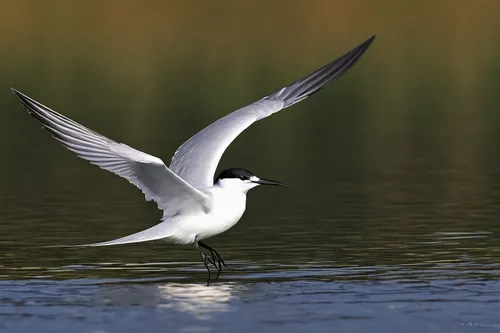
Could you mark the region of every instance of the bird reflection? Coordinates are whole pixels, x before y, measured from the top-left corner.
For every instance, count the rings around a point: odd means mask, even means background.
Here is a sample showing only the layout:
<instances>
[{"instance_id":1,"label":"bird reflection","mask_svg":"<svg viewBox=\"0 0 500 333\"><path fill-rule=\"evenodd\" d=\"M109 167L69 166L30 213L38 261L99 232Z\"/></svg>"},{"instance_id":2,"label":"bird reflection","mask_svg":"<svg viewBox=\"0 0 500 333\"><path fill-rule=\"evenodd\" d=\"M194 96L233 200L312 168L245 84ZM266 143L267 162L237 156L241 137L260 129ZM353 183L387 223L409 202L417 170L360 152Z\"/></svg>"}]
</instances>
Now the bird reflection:
<instances>
[{"instance_id":1,"label":"bird reflection","mask_svg":"<svg viewBox=\"0 0 500 333\"><path fill-rule=\"evenodd\" d=\"M227 312L231 310L230 301L238 298L236 293L242 289L242 286L238 286L234 284L218 284L209 286L198 284L186 284L169 283L158 286L159 290L159 295L165 302L159 305L160 308L174 309L180 311L190 313L199 319L210 319L213 314Z\"/></svg>"}]
</instances>

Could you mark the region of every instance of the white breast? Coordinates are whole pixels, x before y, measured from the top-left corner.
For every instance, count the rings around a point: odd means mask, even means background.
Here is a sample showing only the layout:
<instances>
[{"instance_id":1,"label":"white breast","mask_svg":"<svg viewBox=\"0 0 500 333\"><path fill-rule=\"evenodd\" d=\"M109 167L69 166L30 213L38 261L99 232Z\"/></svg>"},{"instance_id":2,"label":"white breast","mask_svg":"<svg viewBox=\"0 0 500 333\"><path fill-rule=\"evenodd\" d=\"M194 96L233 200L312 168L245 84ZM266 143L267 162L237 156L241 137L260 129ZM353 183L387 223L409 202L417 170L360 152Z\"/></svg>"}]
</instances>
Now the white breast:
<instances>
[{"instance_id":1,"label":"white breast","mask_svg":"<svg viewBox=\"0 0 500 333\"><path fill-rule=\"evenodd\" d=\"M207 238L226 231L236 224L242 216L246 207L246 194L242 193L241 191L228 189L217 187L213 187L210 191L214 198L214 202L212 208L207 215L206 228L205 232L198 237Z\"/></svg>"},{"instance_id":2,"label":"white breast","mask_svg":"<svg viewBox=\"0 0 500 333\"><path fill-rule=\"evenodd\" d=\"M171 228L172 232L169 238L175 242L185 244L191 243L197 240L202 240L216 235L225 232L237 223L244 213L246 206L246 195L240 191L215 186L207 191L213 196L213 200L210 211L191 215L187 215L181 214L171 219L166 223L171 223Z\"/></svg>"}]
</instances>

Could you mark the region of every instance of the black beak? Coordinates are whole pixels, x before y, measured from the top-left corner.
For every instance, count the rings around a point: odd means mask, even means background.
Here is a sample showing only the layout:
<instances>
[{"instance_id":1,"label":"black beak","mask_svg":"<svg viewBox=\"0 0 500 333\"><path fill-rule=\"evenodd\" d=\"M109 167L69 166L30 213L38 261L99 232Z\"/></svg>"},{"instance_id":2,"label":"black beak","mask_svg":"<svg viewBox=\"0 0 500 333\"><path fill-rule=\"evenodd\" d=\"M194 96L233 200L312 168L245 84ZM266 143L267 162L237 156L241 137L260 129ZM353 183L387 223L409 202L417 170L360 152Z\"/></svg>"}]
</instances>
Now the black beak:
<instances>
[{"instance_id":1,"label":"black beak","mask_svg":"<svg viewBox=\"0 0 500 333\"><path fill-rule=\"evenodd\" d=\"M262 185L268 185L281 186L286 187L288 186L284 184L276 181L263 179L259 179L258 181L252 181L255 183Z\"/></svg>"}]
</instances>

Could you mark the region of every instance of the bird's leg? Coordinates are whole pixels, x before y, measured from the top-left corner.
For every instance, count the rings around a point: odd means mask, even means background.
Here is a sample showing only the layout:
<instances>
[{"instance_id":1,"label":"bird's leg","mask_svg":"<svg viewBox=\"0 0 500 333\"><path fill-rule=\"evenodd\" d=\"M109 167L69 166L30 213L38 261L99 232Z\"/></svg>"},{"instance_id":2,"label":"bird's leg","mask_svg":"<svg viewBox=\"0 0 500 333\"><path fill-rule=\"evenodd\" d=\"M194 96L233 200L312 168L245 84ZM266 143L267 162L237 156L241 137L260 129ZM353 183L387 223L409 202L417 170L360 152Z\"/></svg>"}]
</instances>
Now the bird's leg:
<instances>
[{"instance_id":1,"label":"bird's leg","mask_svg":"<svg viewBox=\"0 0 500 333\"><path fill-rule=\"evenodd\" d=\"M215 264L211 261L209 257L204 254L200 249L198 243L200 242L195 242L195 246L196 250L200 253L201 259L206 268L208 272L208 275L207 286L209 286L211 272L208 266L207 262L209 262L213 265L215 266ZM220 270L219 273L220 275Z\"/></svg>"},{"instance_id":2,"label":"bird's leg","mask_svg":"<svg viewBox=\"0 0 500 333\"><path fill-rule=\"evenodd\" d=\"M208 250L210 253L212 257L212 262L211 262L218 271L218 272L217 276L215 280L217 280L221 272L222 268L221 264L225 267L227 268L227 266L220 255L219 256L218 252L209 246L201 242L198 242L199 246L200 246ZM216 259L217 261L218 266L214 263L216 263Z\"/></svg>"},{"instance_id":3,"label":"bird's leg","mask_svg":"<svg viewBox=\"0 0 500 333\"><path fill-rule=\"evenodd\" d=\"M210 278L211 272L208 266L207 262L208 258L204 253L200 252L202 261L204 264L208 272L207 286L209 286L210 282Z\"/></svg>"},{"instance_id":4,"label":"bird's leg","mask_svg":"<svg viewBox=\"0 0 500 333\"><path fill-rule=\"evenodd\" d=\"M218 259L215 254L214 251L210 250L209 249L212 260L213 261L211 261L214 266L219 272L220 274L221 268L221 261L219 260ZM218 266L216 265L218 264ZM217 264L216 263L217 261Z\"/></svg>"},{"instance_id":5,"label":"bird's leg","mask_svg":"<svg viewBox=\"0 0 500 333\"><path fill-rule=\"evenodd\" d=\"M209 251L212 259L211 262L217 270L220 270L221 268L221 262L215 253L215 250L207 245L201 242L198 243L200 243L199 245ZM217 267L216 260L218 264L218 266Z\"/></svg>"},{"instance_id":6,"label":"bird's leg","mask_svg":"<svg viewBox=\"0 0 500 333\"><path fill-rule=\"evenodd\" d=\"M216 255L219 261L219 267L221 262L222 264L226 269L227 267L227 266L220 255L219 254L215 249L211 248L211 249Z\"/></svg>"}]
</instances>

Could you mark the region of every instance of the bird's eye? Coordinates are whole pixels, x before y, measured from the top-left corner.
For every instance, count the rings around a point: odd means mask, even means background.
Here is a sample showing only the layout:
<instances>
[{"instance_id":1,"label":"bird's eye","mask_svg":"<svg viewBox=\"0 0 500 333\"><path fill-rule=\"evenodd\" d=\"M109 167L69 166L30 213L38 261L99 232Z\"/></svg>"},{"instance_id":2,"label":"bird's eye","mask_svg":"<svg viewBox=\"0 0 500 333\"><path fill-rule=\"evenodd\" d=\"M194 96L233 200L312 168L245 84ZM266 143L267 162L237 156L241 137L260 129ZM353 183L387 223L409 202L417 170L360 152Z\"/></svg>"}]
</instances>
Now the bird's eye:
<instances>
[{"instance_id":1,"label":"bird's eye","mask_svg":"<svg viewBox=\"0 0 500 333\"><path fill-rule=\"evenodd\" d=\"M240 177L241 180L245 180L245 178L242 174Z\"/></svg>"}]
</instances>

